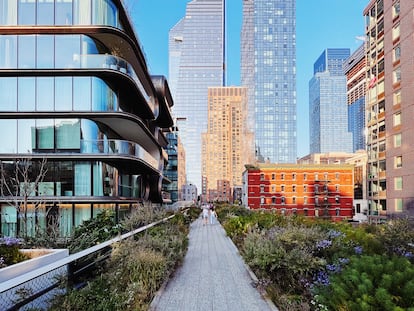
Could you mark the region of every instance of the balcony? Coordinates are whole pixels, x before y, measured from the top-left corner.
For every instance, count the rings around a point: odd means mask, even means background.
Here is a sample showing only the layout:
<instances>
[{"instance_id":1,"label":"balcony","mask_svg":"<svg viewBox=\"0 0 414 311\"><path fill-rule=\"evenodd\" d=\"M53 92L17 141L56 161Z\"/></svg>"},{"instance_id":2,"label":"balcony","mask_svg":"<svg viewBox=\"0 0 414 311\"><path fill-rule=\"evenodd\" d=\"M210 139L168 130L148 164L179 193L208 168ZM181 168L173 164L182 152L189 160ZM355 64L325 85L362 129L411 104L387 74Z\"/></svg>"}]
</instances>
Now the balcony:
<instances>
[{"instance_id":1,"label":"balcony","mask_svg":"<svg viewBox=\"0 0 414 311\"><path fill-rule=\"evenodd\" d=\"M73 68L88 69L97 69L101 68L113 70L128 75L136 84L140 92L156 118L158 115L158 105L155 101L153 94L148 94L133 68L132 66L123 59L119 57L113 55L107 54L83 54L79 55L73 55Z\"/></svg>"},{"instance_id":2,"label":"balcony","mask_svg":"<svg viewBox=\"0 0 414 311\"><path fill-rule=\"evenodd\" d=\"M154 170L162 170L162 163L155 158L148 152L144 148L137 144L128 141L120 140L81 140L80 149L80 153L85 154L111 154L131 156L135 157L144 161L151 166Z\"/></svg>"}]
</instances>

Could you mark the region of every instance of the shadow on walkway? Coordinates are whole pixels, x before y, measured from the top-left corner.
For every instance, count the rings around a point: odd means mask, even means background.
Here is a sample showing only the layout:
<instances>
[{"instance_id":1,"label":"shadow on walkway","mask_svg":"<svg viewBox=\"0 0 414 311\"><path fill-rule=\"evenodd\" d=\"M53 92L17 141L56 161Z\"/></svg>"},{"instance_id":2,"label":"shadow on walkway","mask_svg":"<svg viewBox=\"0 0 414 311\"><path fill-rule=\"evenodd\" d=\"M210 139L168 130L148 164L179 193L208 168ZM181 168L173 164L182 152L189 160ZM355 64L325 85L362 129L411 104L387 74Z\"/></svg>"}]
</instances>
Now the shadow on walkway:
<instances>
[{"instance_id":1,"label":"shadow on walkway","mask_svg":"<svg viewBox=\"0 0 414 311\"><path fill-rule=\"evenodd\" d=\"M240 256L237 249L232 242L226 235L220 223L203 225L200 217L191 224L189 236L189 247L182 266L168 283L165 288L159 291L152 304L150 310L157 311L202 311L206 310L213 311L256 311L277 310L273 303L262 297L256 288L249 270Z\"/></svg>"}]
</instances>

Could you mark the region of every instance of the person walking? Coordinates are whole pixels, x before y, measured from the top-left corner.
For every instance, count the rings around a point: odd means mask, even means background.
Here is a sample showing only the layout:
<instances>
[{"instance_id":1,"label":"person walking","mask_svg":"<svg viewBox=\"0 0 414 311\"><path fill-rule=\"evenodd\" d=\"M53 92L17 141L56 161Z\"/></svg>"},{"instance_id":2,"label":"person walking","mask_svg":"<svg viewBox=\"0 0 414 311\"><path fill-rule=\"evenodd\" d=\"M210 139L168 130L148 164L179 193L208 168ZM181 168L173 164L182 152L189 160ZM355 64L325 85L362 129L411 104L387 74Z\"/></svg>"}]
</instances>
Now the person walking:
<instances>
[{"instance_id":1,"label":"person walking","mask_svg":"<svg viewBox=\"0 0 414 311\"><path fill-rule=\"evenodd\" d=\"M203 225L209 224L208 223L209 218L210 214L210 211L208 205L203 205L202 208L202 217Z\"/></svg>"},{"instance_id":2,"label":"person walking","mask_svg":"<svg viewBox=\"0 0 414 311\"><path fill-rule=\"evenodd\" d=\"M214 207L215 206L211 206L210 213L210 224L215 224L216 218L217 218L217 214Z\"/></svg>"}]
</instances>

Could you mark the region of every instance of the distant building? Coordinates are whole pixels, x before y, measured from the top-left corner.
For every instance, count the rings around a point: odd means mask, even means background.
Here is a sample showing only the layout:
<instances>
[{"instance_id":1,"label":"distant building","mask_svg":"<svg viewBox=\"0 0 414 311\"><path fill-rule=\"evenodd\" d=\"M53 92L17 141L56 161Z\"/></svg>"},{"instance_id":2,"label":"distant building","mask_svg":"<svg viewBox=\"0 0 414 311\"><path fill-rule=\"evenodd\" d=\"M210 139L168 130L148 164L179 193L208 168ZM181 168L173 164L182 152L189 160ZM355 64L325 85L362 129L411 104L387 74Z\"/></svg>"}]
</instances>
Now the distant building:
<instances>
[{"instance_id":1,"label":"distant building","mask_svg":"<svg viewBox=\"0 0 414 311\"><path fill-rule=\"evenodd\" d=\"M353 141L353 152L360 150L364 150L366 146L365 131L365 101L366 77L365 44L363 44L343 63L343 71L347 78L347 92L348 114L348 130L352 133Z\"/></svg>"},{"instance_id":2,"label":"distant building","mask_svg":"<svg viewBox=\"0 0 414 311\"><path fill-rule=\"evenodd\" d=\"M197 189L196 185L190 184L186 184L182 186L182 200L185 201L190 201L194 202L194 203L198 201L198 196Z\"/></svg>"},{"instance_id":3,"label":"distant building","mask_svg":"<svg viewBox=\"0 0 414 311\"><path fill-rule=\"evenodd\" d=\"M352 134L348 130L348 113L347 98L346 77L343 72L343 62L350 56L350 49L343 49L326 49L320 56L314 64L314 75L309 83L309 98L310 142L310 153L343 152L352 152Z\"/></svg>"},{"instance_id":4,"label":"distant building","mask_svg":"<svg viewBox=\"0 0 414 311\"><path fill-rule=\"evenodd\" d=\"M371 0L364 11L366 26L367 92L366 96L368 169L368 188L369 214L371 218L405 215L414 215L414 154L413 150L414 126L413 118L414 112L413 100L414 96L413 54L414 46L413 36L414 28L412 12L414 11L414 1L407 1L397 0L393 1Z\"/></svg>"},{"instance_id":5,"label":"distant building","mask_svg":"<svg viewBox=\"0 0 414 311\"><path fill-rule=\"evenodd\" d=\"M208 125L207 130L202 136L202 164L203 186L203 197L208 201L218 201L232 202L232 189L236 186L241 186L242 182L242 174L245 164L254 161L253 147L254 143L252 133L248 131L246 124L247 114L247 89L242 87L212 87L208 89ZM213 197L207 193L218 193Z\"/></svg>"},{"instance_id":6,"label":"distant building","mask_svg":"<svg viewBox=\"0 0 414 311\"><path fill-rule=\"evenodd\" d=\"M243 0L243 17L241 39L241 85L248 88L248 109L249 113L248 124L249 130L255 133L255 146L257 161L269 161L273 163L295 163L297 154L296 87L296 0Z\"/></svg>"},{"instance_id":7,"label":"distant building","mask_svg":"<svg viewBox=\"0 0 414 311\"><path fill-rule=\"evenodd\" d=\"M321 217L334 220L340 220L351 219L353 214L353 180L354 166L342 164L323 165L273 164L259 164L257 165L246 165L246 169L243 175L243 192L242 197L243 205L252 209L273 209L278 211L283 214L298 214L311 217Z\"/></svg>"},{"instance_id":8,"label":"distant building","mask_svg":"<svg viewBox=\"0 0 414 311\"><path fill-rule=\"evenodd\" d=\"M188 2L185 15L169 32L169 74L170 86L175 104L173 111L174 117L186 119L180 127L180 137L186 152L187 182L196 185L198 189L202 189L201 133L207 129L207 91L210 86L225 86L225 0L199 0Z\"/></svg>"}]
</instances>

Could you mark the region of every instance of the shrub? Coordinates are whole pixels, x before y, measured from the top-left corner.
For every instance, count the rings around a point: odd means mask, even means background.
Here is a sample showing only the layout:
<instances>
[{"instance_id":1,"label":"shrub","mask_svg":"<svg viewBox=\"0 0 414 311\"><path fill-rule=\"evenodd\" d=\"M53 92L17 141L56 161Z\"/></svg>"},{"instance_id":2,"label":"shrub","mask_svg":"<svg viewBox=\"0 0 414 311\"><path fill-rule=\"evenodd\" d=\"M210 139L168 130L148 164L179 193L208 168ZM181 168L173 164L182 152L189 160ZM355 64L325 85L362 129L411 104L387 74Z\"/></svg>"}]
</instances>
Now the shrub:
<instances>
[{"instance_id":1,"label":"shrub","mask_svg":"<svg viewBox=\"0 0 414 311\"><path fill-rule=\"evenodd\" d=\"M22 239L11 237L0 238L0 268L5 267L9 265L15 264L25 260L29 259L29 257L18 250L23 242Z\"/></svg>"},{"instance_id":2,"label":"shrub","mask_svg":"<svg viewBox=\"0 0 414 311\"><path fill-rule=\"evenodd\" d=\"M315 292L318 302L333 310L414 310L414 270L414 266L406 258L394 256L390 257L379 255L370 256L364 255L351 257L350 263L339 273L332 274L330 278L330 284L326 286L319 286L315 288Z\"/></svg>"}]
</instances>

